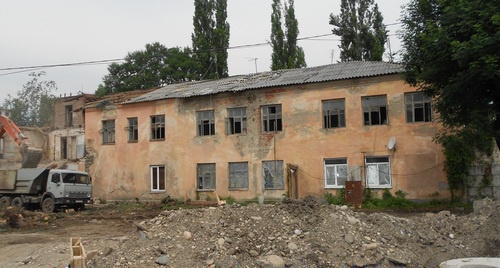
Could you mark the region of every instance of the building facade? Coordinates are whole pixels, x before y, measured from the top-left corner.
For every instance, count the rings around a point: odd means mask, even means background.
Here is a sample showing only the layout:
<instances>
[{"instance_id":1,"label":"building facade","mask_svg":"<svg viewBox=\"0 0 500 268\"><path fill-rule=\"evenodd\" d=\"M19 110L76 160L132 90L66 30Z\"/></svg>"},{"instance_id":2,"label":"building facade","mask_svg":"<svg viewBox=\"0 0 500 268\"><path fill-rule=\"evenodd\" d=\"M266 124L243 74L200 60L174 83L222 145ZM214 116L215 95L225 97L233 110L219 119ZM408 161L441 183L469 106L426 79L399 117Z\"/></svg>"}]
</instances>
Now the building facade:
<instances>
[{"instance_id":1,"label":"building facade","mask_svg":"<svg viewBox=\"0 0 500 268\"><path fill-rule=\"evenodd\" d=\"M310 68L278 71L231 77L215 81L191 82L167 86L122 103L102 103L98 106L87 106L85 110L85 129L89 171L93 178L95 197L110 200L160 200L165 197L196 200L208 198L215 193L222 197L231 196L237 200L251 200L260 197L278 199L284 196L303 197L309 195L320 196L344 187L346 181L361 181L363 187L376 190L404 191L410 199L424 199L449 196L446 177L442 167L444 159L441 147L432 140L440 127L433 119L431 99L406 84L401 76L402 67L396 64L377 62L350 62Z\"/></svg>"}]
</instances>

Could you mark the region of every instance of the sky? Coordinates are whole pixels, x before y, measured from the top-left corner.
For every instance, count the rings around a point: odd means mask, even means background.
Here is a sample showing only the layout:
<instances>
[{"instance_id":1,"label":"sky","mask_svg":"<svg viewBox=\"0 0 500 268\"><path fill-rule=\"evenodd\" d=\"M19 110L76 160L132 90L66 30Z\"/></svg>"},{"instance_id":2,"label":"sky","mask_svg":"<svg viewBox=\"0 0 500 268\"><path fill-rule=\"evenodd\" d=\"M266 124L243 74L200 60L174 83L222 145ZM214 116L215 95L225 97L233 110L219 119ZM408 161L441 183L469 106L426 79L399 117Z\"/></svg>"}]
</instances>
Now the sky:
<instances>
[{"instance_id":1,"label":"sky","mask_svg":"<svg viewBox=\"0 0 500 268\"><path fill-rule=\"evenodd\" d=\"M109 62L97 64L83 64L61 67L41 67L26 69L18 68L124 59L129 52L144 50L147 43L159 42L167 47L182 47L191 46L192 20L194 12L194 0L153 0L143 1L121 0L93 0L79 1L57 0L18 0L16 1L2 1L0 9L0 76L0 106L9 94L14 97L30 79L29 73L43 71L47 74L41 80L54 81L58 89L52 93L57 96L84 93L94 93L106 74ZM228 22L230 26L230 45L228 63L229 75L238 75L270 70L272 48L267 44L270 39L271 27L270 21L272 0L228 0ZM299 38L322 36L299 41L298 45L304 49L307 66L312 67L339 62L339 52L340 37L331 35L332 27L329 23L330 14L339 14L341 0L295 0L294 4L296 16L299 24ZM391 49L393 53L400 50L400 42L396 34L401 27L399 20L402 6L411 0L376 0L388 29Z\"/></svg>"}]
</instances>

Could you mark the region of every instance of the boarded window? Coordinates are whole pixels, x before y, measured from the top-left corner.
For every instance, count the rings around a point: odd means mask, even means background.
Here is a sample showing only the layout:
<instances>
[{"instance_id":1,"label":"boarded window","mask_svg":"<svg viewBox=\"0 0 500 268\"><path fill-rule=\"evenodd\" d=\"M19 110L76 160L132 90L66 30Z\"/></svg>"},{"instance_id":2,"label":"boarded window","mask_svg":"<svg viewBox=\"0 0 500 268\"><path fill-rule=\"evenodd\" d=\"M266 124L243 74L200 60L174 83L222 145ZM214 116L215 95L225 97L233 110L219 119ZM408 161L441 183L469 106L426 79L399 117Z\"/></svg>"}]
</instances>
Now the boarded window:
<instances>
[{"instance_id":1,"label":"boarded window","mask_svg":"<svg viewBox=\"0 0 500 268\"><path fill-rule=\"evenodd\" d=\"M432 113L432 101L431 97L427 96L422 92L416 92L410 93L405 94L406 111L406 115L407 123L424 122L431 122L433 118Z\"/></svg>"},{"instance_id":2,"label":"boarded window","mask_svg":"<svg viewBox=\"0 0 500 268\"><path fill-rule=\"evenodd\" d=\"M390 168L389 157L366 157L366 184L371 188L388 188L392 186Z\"/></svg>"},{"instance_id":3,"label":"boarded window","mask_svg":"<svg viewBox=\"0 0 500 268\"><path fill-rule=\"evenodd\" d=\"M330 100L322 102L323 110L323 128L334 128L345 127L345 99L340 99L338 100Z\"/></svg>"},{"instance_id":4,"label":"boarded window","mask_svg":"<svg viewBox=\"0 0 500 268\"><path fill-rule=\"evenodd\" d=\"M151 116L151 140L164 140L165 138L165 116L163 115L154 115L156 116Z\"/></svg>"},{"instance_id":5,"label":"boarded window","mask_svg":"<svg viewBox=\"0 0 500 268\"><path fill-rule=\"evenodd\" d=\"M282 160L278 160L274 161L262 161L263 171L264 185L264 189L269 190L277 190L284 189L284 166Z\"/></svg>"},{"instance_id":6,"label":"boarded window","mask_svg":"<svg viewBox=\"0 0 500 268\"><path fill-rule=\"evenodd\" d=\"M347 159L324 159L325 179L325 187L341 187L345 186L345 182L347 181L348 172Z\"/></svg>"},{"instance_id":7,"label":"boarded window","mask_svg":"<svg viewBox=\"0 0 500 268\"><path fill-rule=\"evenodd\" d=\"M132 118L128 118L128 140L129 142L133 142L138 141L138 118L136 117Z\"/></svg>"},{"instance_id":8,"label":"boarded window","mask_svg":"<svg viewBox=\"0 0 500 268\"><path fill-rule=\"evenodd\" d=\"M155 166L151 166L151 191L165 191L165 166L163 165L159 165Z\"/></svg>"},{"instance_id":9,"label":"boarded window","mask_svg":"<svg viewBox=\"0 0 500 268\"><path fill-rule=\"evenodd\" d=\"M102 132L103 144L114 144L115 142L115 120L106 120L102 121L102 127L103 127L101 131Z\"/></svg>"},{"instance_id":10,"label":"boarded window","mask_svg":"<svg viewBox=\"0 0 500 268\"><path fill-rule=\"evenodd\" d=\"M262 126L263 132L271 132L282 131L282 109L281 105L269 105L267 106L263 106L262 109Z\"/></svg>"},{"instance_id":11,"label":"boarded window","mask_svg":"<svg viewBox=\"0 0 500 268\"><path fill-rule=\"evenodd\" d=\"M201 111L197 112L197 120L198 132L198 136L215 135L215 115L213 110L209 110L211 111Z\"/></svg>"},{"instance_id":12,"label":"boarded window","mask_svg":"<svg viewBox=\"0 0 500 268\"><path fill-rule=\"evenodd\" d=\"M226 133L230 135L231 134L239 134L246 133L247 129L247 125L246 108L230 108L232 109L228 109L227 128L227 129Z\"/></svg>"},{"instance_id":13,"label":"boarded window","mask_svg":"<svg viewBox=\"0 0 500 268\"><path fill-rule=\"evenodd\" d=\"M371 96L369 97L363 97L362 100L363 111L364 125L368 126L371 125L388 125L387 110L387 105L386 96Z\"/></svg>"},{"instance_id":14,"label":"boarded window","mask_svg":"<svg viewBox=\"0 0 500 268\"><path fill-rule=\"evenodd\" d=\"M215 190L216 184L215 169L215 165L214 163L210 163L208 164L197 164L197 189L200 190Z\"/></svg>"},{"instance_id":15,"label":"boarded window","mask_svg":"<svg viewBox=\"0 0 500 268\"><path fill-rule=\"evenodd\" d=\"M246 162L237 162L233 163L229 163L229 188L230 190L239 189L248 189L248 163Z\"/></svg>"}]
</instances>

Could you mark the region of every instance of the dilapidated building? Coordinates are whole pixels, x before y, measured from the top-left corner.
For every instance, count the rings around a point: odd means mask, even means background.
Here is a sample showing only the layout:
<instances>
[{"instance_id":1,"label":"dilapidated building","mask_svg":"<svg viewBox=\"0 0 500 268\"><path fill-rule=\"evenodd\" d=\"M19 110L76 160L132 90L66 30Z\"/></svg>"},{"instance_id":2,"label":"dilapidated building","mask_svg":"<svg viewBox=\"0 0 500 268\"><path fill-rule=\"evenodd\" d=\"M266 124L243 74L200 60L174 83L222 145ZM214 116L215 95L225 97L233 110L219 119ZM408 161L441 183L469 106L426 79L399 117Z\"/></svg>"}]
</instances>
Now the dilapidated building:
<instances>
[{"instance_id":1,"label":"dilapidated building","mask_svg":"<svg viewBox=\"0 0 500 268\"><path fill-rule=\"evenodd\" d=\"M321 196L326 192L333 192L344 187L346 181L361 181L362 187L376 190L404 191L410 199L423 199L448 196L447 182L442 166L444 158L439 145L433 142L433 138L441 126L435 122L431 99L405 83L401 75L403 68L398 64L379 62L348 62L309 68L276 71L229 77L221 80L191 82L169 85L120 103L101 103L87 106L85 112L86 145L89 156L89 170L94 180L94 197L110 200L130 199L157 200L167 197L196 200L211 197L215 193L223 197L231 196L237 200L248 200L260 197L276 199L283 196L302 197L309 195Z\"/></svg>"}]
</instances>

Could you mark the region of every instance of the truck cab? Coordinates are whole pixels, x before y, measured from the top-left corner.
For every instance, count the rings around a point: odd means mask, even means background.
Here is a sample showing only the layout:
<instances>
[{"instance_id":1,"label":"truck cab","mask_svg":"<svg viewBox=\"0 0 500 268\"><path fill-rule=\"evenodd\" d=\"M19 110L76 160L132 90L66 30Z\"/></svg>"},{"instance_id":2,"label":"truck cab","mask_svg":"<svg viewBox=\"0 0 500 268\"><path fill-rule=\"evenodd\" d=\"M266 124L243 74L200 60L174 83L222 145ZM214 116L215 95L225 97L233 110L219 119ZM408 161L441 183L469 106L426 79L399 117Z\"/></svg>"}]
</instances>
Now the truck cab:
<instances>
[{"instance_id":1,"label":"truck cab","mask_svg":"<svg viewBox=\"0 0 500 268\"><path fill-rule=\"evenodd\" d=\"M46 187L46 190L42 198L42 210L45 212L50 212L62 207L74 208L76 210L80 210L84 208L86 204L91 203L92 199L92 189L91 178L87 173L78 171L61 169L53 169L49 171Z\"/></svg>"}]
</instances>

